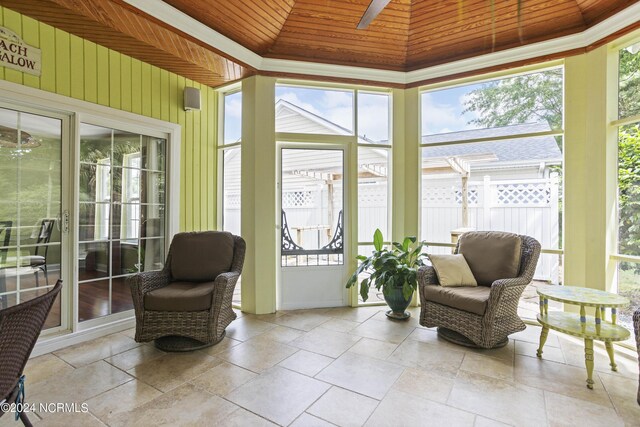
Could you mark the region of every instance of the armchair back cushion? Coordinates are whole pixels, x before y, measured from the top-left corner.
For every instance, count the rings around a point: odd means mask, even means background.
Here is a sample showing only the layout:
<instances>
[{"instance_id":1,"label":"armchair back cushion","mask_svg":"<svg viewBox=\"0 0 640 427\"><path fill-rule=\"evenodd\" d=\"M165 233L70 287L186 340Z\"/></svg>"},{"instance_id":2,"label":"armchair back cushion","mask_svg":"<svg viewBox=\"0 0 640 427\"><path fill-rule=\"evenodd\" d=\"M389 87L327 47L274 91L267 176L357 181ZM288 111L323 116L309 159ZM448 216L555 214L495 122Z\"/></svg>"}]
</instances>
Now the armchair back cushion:
<instances>
[{"instance_id":1,"label":"armchair back cushion","mask_svg":"<svg viewBox=\"0 0 640 427\"><path fill-rule=\"evenodd\" d=\"M213 281L219 274L230 271L232 265L234 253L234 237L230 232L209 231L205 232L188 232L176 234L172 241L170 251L170 268L172 281L197 282L206 282Z\"/></svg>"},{"instance_id":2,"label":"armchair back cushion","mask_svg":"<svg viewBox=\"0 0 640 427\"><path fill-rule=\"evenodd\" d=\"M468 232L461 235L458 244L458 253L463 254L476 280L479 285L490 286L495 280L514 278L518 277L520 268L522 244L520 236L512 233L491 231L479 231L477 232Z\"/></svg>"}]
</instances>

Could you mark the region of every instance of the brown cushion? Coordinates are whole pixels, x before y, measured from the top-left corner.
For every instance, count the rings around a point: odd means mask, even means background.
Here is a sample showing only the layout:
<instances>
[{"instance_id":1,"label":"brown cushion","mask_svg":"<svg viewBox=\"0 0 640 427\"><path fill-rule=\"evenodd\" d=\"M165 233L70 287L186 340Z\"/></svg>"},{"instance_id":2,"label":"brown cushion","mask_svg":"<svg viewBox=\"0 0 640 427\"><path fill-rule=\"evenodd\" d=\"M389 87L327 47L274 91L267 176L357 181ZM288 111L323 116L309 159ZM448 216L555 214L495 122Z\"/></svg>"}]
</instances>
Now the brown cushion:
<instances>
[{"instance_id":1,"label":"brown cushion","mask_svg":"<svg viewBox=\"0 0 640 427\"><path fill-rule=\"evenodd\" d=\"M148 310L157 311L199 311L208 310L211 305L212 294L214 287L214 281L200 283L188 282L173 282L166 286L152 291L146 294L144 298L144 308Z\"/></svg>"},{"instance_id":2,"label":"brown cushion","mask_svg":"<svg viewBox=\"0 0 640 427\"><path fill-rule=\"evenodd\" d=\"M463 254L475 278L479 285L490 286L495 280L513 278L518 277L520 266L522 241L518 235L513 233L489 231L466 232L459 239L459 253Z\"/></svg>"},{"instance_id":3,"label":"brown cushion","mask_svg":"<svg viewBox=\"0 0 640 427\"><path fill-rule=\"evenodd\" d=\"M172 278L176 281L189 281L194 282L213 281L219 274L230 271L233 262L234 246L234 238L232 234L227 232L208 231L206 232L195 232L179 233L174 236L171 245L171 253L170 268Z\"/></svg>"},{"instance_id":4,"label":"brown cushion","mask_svg":"<svg viewBox=\"0 0 640 427\"><path fill-rule=\"evenodd\" d=\"M480 315L484 314L490 294L490 287L483 286L469 287L445 287L432 285L428 285L421 288L427 300L444 305Z\"/></svg>"}]
</instances>

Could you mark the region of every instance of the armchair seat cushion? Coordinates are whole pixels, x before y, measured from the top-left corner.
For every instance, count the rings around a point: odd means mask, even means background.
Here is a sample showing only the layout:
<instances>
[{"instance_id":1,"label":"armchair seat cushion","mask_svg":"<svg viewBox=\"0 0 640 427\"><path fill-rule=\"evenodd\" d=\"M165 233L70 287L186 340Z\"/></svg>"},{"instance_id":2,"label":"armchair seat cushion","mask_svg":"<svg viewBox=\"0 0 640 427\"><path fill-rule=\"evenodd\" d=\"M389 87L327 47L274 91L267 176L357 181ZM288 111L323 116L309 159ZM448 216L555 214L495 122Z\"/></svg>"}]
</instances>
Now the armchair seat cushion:
<instances>
[{"instance_id":1,"label":"armchair seat cushion","mask_svg":"<svg viewBox=\"0 0 640 427\"><path fill-rule=\"evenodd\" d=\"M150 292L144 296L144 309L153 311L186 312L210 310L215 283L213 281L197 283L176 281L172 282L168 285Z\"/></svg>"},{"instance_id":2,"label":"armchair seat cushion","mask_svg":"<svg viewBox=\"0 0 640 427\"><path fill-rule=\"evenodd\" d=\"M484 315L490 295L491 288L486 286L468 287L444 287L437 285L428 285L421 288L424 298L429 301L468 312L480 315Z\"/></svg>"}]
</instances>

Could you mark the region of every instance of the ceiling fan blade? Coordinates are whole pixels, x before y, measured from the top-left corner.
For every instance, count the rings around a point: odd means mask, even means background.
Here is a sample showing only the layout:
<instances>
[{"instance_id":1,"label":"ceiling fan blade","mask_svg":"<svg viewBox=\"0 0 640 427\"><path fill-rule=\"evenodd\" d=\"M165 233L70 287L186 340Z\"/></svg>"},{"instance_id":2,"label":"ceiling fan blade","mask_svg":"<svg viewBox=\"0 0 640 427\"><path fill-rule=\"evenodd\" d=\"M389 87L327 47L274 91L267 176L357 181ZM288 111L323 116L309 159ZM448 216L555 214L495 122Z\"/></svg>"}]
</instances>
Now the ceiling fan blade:
<instances>
[{"instance_id":1,"label":"ceiling fan blade","mask_svg":"<svg viewBox=\"0 0 640 427\"><path fill-rule=\"evenodd\" d=\"M388 4L391 0L371 0L371 1L367 9L363 15L358 25L357 24L357 29L366 29L369 25Z\"/></svg>"}]
</instances>

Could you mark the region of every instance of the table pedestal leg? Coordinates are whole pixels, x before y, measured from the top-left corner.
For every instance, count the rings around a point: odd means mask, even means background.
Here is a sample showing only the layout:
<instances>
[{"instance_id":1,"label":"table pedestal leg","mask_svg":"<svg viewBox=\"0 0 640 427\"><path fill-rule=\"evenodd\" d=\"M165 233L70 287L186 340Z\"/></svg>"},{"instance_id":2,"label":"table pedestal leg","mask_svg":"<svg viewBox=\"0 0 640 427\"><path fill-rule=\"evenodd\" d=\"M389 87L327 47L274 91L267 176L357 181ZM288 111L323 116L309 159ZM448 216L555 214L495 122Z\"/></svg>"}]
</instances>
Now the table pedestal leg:
<instances>
[{"instance_id":1,"label":"table pedestal leg","mask_svg":"<svg viewBox=\"0 0 640 427\"><path fill-rule=\"evenodd\" d=\"M587 381L587 387L592 390L594 382L592 378L594 366L593 339L585 339L585 362L588 376Z\"/></svg>"},{"instance_id":2,"label":"table pedestal leg","mask_svg":"<svg viewBox=\"0 0 640 427\"><path fill-rule=\"evenodd\" d=\"M614 351L612 342L605 342L605 346L610 359L610 364L612 371L617 371L617 365L614 360Z\"/></svg>"},{"instance_id":3,"label":"table pedestal leg","mask_svg":"<svg viewBox=\"0 0 640 427\"><path fill-rule=\"evenodd\" d=\"M542 357L543 349L543 347L546 341L549 332L549 328L544 326L542 328L540 339L539 347L537 351L537 357Z\"/></svg>"}]
</instances>

